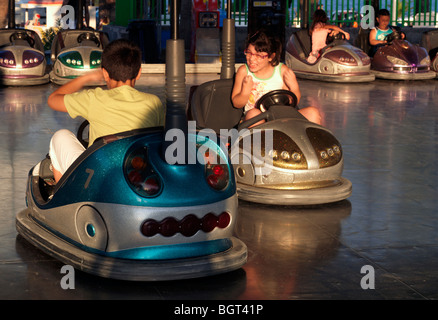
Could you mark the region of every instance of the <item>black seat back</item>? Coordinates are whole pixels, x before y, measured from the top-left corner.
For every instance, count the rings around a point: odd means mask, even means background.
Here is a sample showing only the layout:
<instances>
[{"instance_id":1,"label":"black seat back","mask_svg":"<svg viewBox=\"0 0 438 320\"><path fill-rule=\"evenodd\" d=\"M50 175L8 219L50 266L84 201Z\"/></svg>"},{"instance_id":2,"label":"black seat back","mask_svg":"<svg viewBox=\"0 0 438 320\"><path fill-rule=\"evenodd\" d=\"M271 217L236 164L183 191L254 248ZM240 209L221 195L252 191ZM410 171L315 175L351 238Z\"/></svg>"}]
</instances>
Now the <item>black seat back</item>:
<instances>
[{"instance_id":1,"label":"black seat back","mask_svg":"<svg viewBox=\"0 0 438 320\"><path fill-rule=\"evenodd\" d=\"M196 121L197 127L201 129L205 128L209 128L213 130L217 133L220 133L220 129L230 129L236 127L242 116L244 108L238 109L234 107L231 100L231 96L233 85L233 79L221 79L207 82L197 87L192 96L190 108L191 118Z\"/></svg>"}]
</instances>

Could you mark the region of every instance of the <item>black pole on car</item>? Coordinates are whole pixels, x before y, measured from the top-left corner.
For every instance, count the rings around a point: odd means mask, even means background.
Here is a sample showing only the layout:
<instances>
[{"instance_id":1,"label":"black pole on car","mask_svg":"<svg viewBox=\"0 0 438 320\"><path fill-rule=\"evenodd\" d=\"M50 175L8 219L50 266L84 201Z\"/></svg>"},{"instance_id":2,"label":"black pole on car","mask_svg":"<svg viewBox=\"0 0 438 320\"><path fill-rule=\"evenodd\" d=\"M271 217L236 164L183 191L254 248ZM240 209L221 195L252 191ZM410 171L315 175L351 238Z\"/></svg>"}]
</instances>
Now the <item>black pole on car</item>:
<instances>
[{"instance_id":1,"label":"black pole on car","mask_svg":"<svg viewBox=\"0 0 438 320\"><path fill-rule=\"evenodd\" d=\"M8 28L10 29L14 29L15 27L15 0L9 0L8 7L9 5L8 12L9 16L8 23Z\"/></svg>"},{"instance_id":2,"label":"black pole on car","mask_svg":"<svg viewBox=\"0 0 438 320\"><path fill-rule=\"evenodd\" d=\"M231 18L231 0L227 0L227 18L223 20L222 41L222 59L221 72L220 79L231 79L234 77L235 69L235 20Z\"/></svg>"},{"instance_id":3,"label":"black pole on car","mask_svg":"<svg viewBox=\"0 0 438 320\"><path fill-rule=\"evenodd\" d=\"M184 160L179 157L175 156L174 159L180 159L175 162L181 164L187 163L187 153L188 123L186 113L185 63L185 57L184 40L178 38L178 22L179 18L178 5L178 0L173 0L171 8L171 37L166 42L166 114L164 130L164 139L162 147L163 156L165 156L168 147L177 141L178 137L181 137L181 132L184 139L184 152ZM178 136L174 133L176 131L180 132ZM183 149L179 148L176 150L180 151ZM182 141L177 142L182 144Z\"/></svg>"},{"instance_id":4,"label":"black pole on car","mask_svg":"<svg viewBox=\"0 0 438 320\"><path fill-rule=\"evenodd\" d=\"M76 29L80 30L83 29L84 23L83 24L84 15L84 11L83 13L84 7L84 0L78 0L78 5L77 12L75 12L76 22Z\"/></svg>"}]
</instances>

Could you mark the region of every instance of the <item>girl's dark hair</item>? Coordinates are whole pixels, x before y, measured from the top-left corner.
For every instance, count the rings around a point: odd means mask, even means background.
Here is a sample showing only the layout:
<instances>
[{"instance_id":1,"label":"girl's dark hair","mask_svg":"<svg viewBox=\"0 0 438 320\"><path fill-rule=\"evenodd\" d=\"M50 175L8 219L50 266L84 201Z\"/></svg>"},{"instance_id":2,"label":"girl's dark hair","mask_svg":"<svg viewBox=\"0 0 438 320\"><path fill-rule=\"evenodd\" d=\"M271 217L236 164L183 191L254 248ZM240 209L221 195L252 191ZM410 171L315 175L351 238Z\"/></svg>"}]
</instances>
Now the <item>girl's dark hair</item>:
<instances>
[{"instance_id":1,"label":"girl's dark hair","mask_svg":"<svg viewBox=\"0 0 438 320\"><path fill-rule=\"evenodd\" d=\"M141 67L142 62L141 57L142 54L140 49L134 42L124 39L117 39L108 44L104 49L102 56L102 66L108 73L110 78L117 81L122 81L124 82L128 80L135 79Z\"/></svg>"},{"instance_id":2,"label":"girl's dark hair","mask_svg":"<svg viewBox=\"0 0 438 320\"><path fill-rule=\"evenodd\" d=\"M266 52L270 57L275 54L271 61L272 66L277 66L280 62L281 58L282 46L281 42L271 33L265 30L260 30L249 36L246 40L245 48L247 49L252 44L257 52Z\"/></svg>"},{"instance_id":3,"label":"girl's dark hair","mask_svg":"<svg viewBox=\"0 0 438 320\"><path fill-rule=\"evenodd\" d=\"M319 23L323 23L323 24L327 23L328 19L327 15L325 11L321 9L316 9L313 15L313 19L312 24L310 28L310 32L313 32L315 26Z\"/></svg>"}]
</instances>

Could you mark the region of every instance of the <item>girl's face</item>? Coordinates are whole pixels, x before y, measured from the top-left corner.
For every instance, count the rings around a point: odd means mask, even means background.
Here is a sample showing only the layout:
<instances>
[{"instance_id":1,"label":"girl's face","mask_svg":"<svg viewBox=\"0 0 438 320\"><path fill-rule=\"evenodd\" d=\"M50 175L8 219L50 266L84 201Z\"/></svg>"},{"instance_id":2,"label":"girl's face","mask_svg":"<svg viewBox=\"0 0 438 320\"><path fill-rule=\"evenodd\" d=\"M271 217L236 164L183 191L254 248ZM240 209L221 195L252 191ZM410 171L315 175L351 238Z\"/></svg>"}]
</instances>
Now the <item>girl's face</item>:
<instances>
[{"instance_id":1,"label":"girl's face","mask_svg":"<svg viewBox=\"0 0 438 320\"><path fill-rule=\"evenodd\" d=\"M272 56L270 57L269 58L268 53L264 52L257 52L254 46L255 45L250 44L246 50L244 52L246 56L246 59L249 70L253 73L257 73L259 71L271 66Z\"/></svg>"}]
</instances>

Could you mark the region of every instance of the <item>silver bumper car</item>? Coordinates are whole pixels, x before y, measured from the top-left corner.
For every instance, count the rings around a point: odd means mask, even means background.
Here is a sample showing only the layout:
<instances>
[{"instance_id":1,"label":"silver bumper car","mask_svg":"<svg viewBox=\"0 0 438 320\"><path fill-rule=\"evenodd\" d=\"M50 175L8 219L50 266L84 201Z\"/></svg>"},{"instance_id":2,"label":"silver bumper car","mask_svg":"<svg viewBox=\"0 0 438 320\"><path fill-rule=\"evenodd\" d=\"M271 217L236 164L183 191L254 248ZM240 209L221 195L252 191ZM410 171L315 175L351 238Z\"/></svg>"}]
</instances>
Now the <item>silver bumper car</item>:
<instances>
[{"instance_id":1,"label":"silver bumper car","mask_svg":"<svg viewBox=\"0 0 438 320\"><path fill-rule=\"evenodd\" d=\"M311 51L311 40L307 30L300 30L292 34L286 45L286 53L285 55L286 65L293 70L297 77L307 79L332 82L369 82L375 80L375 76L370 72L370 58L359 48L353 46L343 39L343 34L339 33L334 41L321 50L321 54L315 63L310 63L306 60Z\"/></svg>"},{"instance_id":2,"label":"silver bumper car","mask_svg":"<svg viewBox=\"0 0 438 320\"><path fill-rule=\"evenodd\" d=\"M222 145L227 147L234 168L237 184L237 192L240 199L259 203L285 205L308 205L335 202L348 198L352 192L352 185L350 181L342 177L343 165L343 154L341 144L328 129L308 121L295 108L296 98L293 93L283 90L274 91L259 99L258 106L263 112L258 116L241 123L242 109L235 109L231 103L232 79L221 79L202 84L194 91L190 105L190 115L200 129L213 131L221 137ZM260 121L265 122L252 128L251 126Z\"/></svg>"},{"instance_id":3,"label":"silver bumper car","mask_svg":"<svg viewBox=\"0 0 438 320\"><path fill-rule=\"evenodd\" d=\"M41 85L49 82L49 76L46 72L46 60L44 52L44 47L40 38L36 32L32 30L14 28L10 29L0 29L0 80L3 85L10 86L20 86Z\"/></svg>"},{"instance_id":4,"label":"silver bumper car","mask_svg":"<svg viewBox=\"0 0 438 320\"><path fill-rule=\"evenodd\" d=\"M50 73L50 80L56 84L62 85L75 78L102 67L101 66L101 56L104 48L109 42L107 35L103 31L85 30L65 30L58 32L52 43L51 56L53 67ZM101 86L106 85L104 81L96 83L90 83L89 86Z\"/></svg>"}]
</instances>

